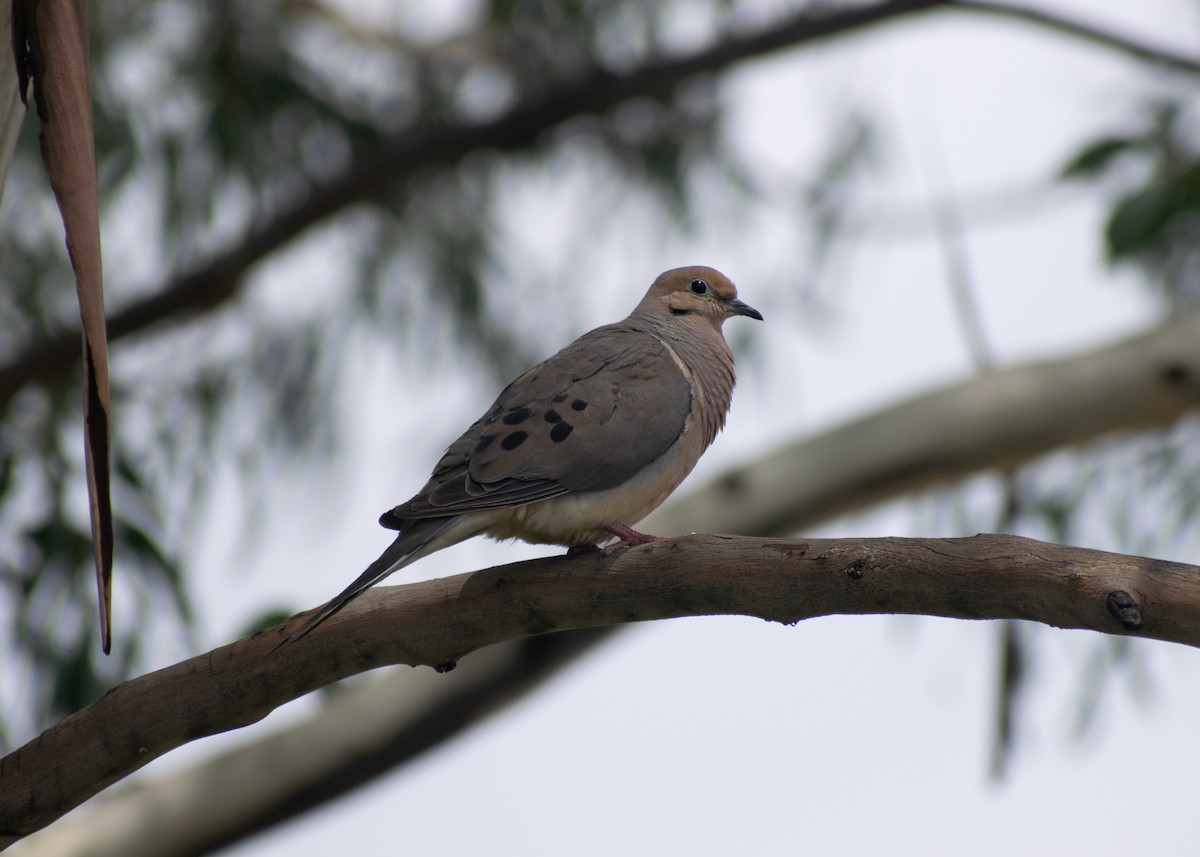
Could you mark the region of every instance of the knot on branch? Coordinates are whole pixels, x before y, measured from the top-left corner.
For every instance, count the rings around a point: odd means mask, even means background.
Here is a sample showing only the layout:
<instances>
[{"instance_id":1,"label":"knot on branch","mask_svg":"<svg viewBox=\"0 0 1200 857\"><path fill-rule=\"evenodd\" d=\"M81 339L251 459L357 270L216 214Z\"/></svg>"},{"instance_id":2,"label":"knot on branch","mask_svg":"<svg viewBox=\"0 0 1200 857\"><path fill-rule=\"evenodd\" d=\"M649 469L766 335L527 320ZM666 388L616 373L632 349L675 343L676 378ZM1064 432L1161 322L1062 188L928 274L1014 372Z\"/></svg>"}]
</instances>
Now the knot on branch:
<instances>
[{"instance_id":1,"label":"knot on branch","mask_svg":"<svg viewBox=\"0 0 1200 857\"><path fill-rule=\"evenodd\" d=\"M1166 385L1174 387L1179 387L1183 386L1188 382L1190 374L1187 366L1180 363L1172 363L1163 367L1162 374L1162 378Z\"/></svg>"},{"instance_id":2,"label":"knot on branch","mask_svg":"<svg viewBox=\"0 0 1200 857\"><path fill-rule=\"evenodd\" d=\"M1142 625L1142 618L1139 605L1130 593L1122 590L1114 590L1109 593L1106 600L1106 606L1109 613L1118 620L1123 628L1128 631L1138 631Z\"/></svg>"},{"instance_id":3,"label":"knot on branch","mask_svg":"<svg viewBox=\"0 0 1200 857\"><path fill-rule=\"evenodd\" d=\"M873 556L870 552L867 552L843 568L843 572L852 580L861 580L869 569L874 565L874 560Z\"/></svg>"}]
</instances>

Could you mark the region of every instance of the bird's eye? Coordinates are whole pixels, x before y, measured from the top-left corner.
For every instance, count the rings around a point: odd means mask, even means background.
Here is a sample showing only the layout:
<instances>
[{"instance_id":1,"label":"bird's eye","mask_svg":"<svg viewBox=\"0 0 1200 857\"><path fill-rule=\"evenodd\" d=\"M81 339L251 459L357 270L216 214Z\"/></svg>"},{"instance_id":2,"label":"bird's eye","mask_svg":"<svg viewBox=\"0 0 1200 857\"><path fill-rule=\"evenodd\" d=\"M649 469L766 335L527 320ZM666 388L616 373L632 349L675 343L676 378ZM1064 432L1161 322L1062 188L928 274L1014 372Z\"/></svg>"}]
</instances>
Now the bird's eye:
<instances>
[{"instance_id":1,"label":"bird's eye","mask_svg":"<svg viewBox=\"0 0 1200 857\"><path fill-rule=\"evenodd\" d=\"M706 295L709 291L709 286L706 281L699 279L695 279L690 284L690 290L693 294L700 295Z\"/></svg>"}]
</instances>

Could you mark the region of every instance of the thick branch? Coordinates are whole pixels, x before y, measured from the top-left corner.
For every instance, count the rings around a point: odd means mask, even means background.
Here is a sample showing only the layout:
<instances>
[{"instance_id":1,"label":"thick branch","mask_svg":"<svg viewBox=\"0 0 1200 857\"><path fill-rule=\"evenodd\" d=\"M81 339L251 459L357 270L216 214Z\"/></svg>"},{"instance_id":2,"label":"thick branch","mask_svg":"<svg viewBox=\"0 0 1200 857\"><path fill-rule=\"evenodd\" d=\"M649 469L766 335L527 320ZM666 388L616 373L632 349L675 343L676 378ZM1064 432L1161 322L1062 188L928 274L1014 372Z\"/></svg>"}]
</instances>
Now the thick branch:
<instances>
[{"instance_id":1,"label":"thick branch","mask_svg":"<svg viewBox=\"0 0 1200 857\"><path fill-rule=\"evenodd\" d=\"M240 292L247 270L316 224L356 202L379 199L418 172L454 165L470 152L480 150L516 151L533 147L546 131L575 116L603 112L633 96L664 95L690 77L719 72L741 61L844 34L915 13L939 8L1001 15L1041 26L1179 70L1200 73L1197 60L1153 47L1095 27L1025 7L997 3L954 0L891 0L871 6L815 7L757 34L735 37L688 56L656 61L620 76L599 69L585 78L551 87L520 102L494 121L476 125L455 125L406 131L357 158L340 174L313 187L305 198L253 229L242 242L109 317L109 340L118 340L164 321L185 319L221 306ZM79 331L65 331L34 343L0 368L0 411L26 383L58 377L72 367L80 338Z\"/></svg>"},{"instance_id":2,"label":"thick branch","mask_svg":"<svg viewBox=\"0 0 1200 857\"><path fill-rule=\"evenodd\" d=\"M612 628L597 628L520 639L489 647L466 659L448 676L428 670L388 670L375 681L356 683L323 700L318 714L290 727L265 734L248 746L241 745L178 772L129 782L21 844L22 857L189 857L213 853L255 833L304 814L382 775L495 713L504 703L520 698L611 634Z\"/></svg>"},{"instance_id":3,"label":"thick branch","mask_svg":"<svg viewBox=\"0 0 1200 857\"><path fill-rule=\"evenodd\" d=\"M767 457L751 471L776 472L794 465L793 473L805 474L805 479L793 479L787 491L777 497L783 505L792 504L791 522L809 522L826 517L829 511L863 506L872 498L895 495L902 489L928 484L919 465L930 464L932 479L951 477L943 465L957 459L950 472L966 466L962 456L937 441L942 431L957 436L962 425L955 419L950 430L935 418L928 423L941 431L908 439L935 454L929 459L922 458L896 430L910 405L903 405L866 422L872 431L844 439L851 455L836 452L838 431ZM1177 367L1187 366L1158 345L1157 333L1121 358L1114 354L1110 365L1136 368L1122 374L1128 384L1142 387L1158 405L1149 409L1152 419L1146 420L1144 414L1126 410L1131 424L1167 422L1195 400L1194 371L1190 375ZM743 479L732 474L714 486L709 497L693 502L688 499L677 513L658 520L658 531L719 528L742 529L731 524L728 517L744 510L741 502L729 505L727 491ZM1112 391L1107 397L1111 406L1105 410L1099 400L1105 397L1105 370L1089 370L1084 357L1073 372L1059 378L1075 395L1082 395L1093 403L1088 413L1107 413L1104 426L1090 425L1087 419L1074 419L1075 440L1083 440L1123 423L1112 423L1113 415L1125 408L1123 392ZM435 707L415 720L412 732L420 732L425 744L408 746L412 734L399 735L397 740L408 748L401 750L401 759L433 743L425 724L460 724L495 702L484 687L470 687L446 701L446 710ZM1026 416L1026 425L1038 422L1039 408L1043 417L1058 412L1059 401L1052 386L1046 386L1040 396L1028 397L1020 409ZM1049 447L1054 431L1038 430L1031 441L1026 431L1007 432L1028 455ZM929 396L929 404L938 405L943 414L967 416L981 407L962 408L943 392ZM845 492L836 485L842 478L831 472L831 464L850 467L863 477L858 489ZM981 456L973 461L982 468L993 464L985 451L991 447L985 431L975 452ZM967 420L978 428L990 422L991 409L984 405L976 420ZM563 636L543 638L546 650L554 650ZM1186 335L1177 327L1172 348L1186 342ZM870 464L859 461L864 448L873 452ZM834 488L839 503L826 502L830 486ZM743 530L747 532L769 532L756 524ZM519 665L512 666L512 678L523 674ZM971 393L970 385L963 385L964 403ZM707 512L720 512L714 522L708 522ZM528 684L535 683L538 671L523 673L535 676ZM1181 351L1195 357L1194 348ZM452 678L464 678L460 669ZM328 783L329 777L322 775L317 778ZM447 718L445 711L458 712Z\"/></svg>"},{"instance_id":4,"label":"thick branch","mask_svg":"<svg viewBox=\"0 0 1200 857\"><path fill-rule=\"evenodd\" d=\"M1017 460L1024 462L1063 443L1080 444L1116 429L1168 424L1200 402L1200 314L1127 340L1065 359L1002 370L993 378L972 378L920 396L828 432L773 451L666 505L645 527L659 533L732 530L753 536L782 535L808 527L838 512L865 508L872 502ZM389 715L353 730L359 751L334 742L348 716L344 708L331 708L282 733L132 793L110 793L94 813L57 827L29 854L129 855L134 843L155 843L146 855L198 855L236 840L239 835L261 830L371 780L375 775L416 755L527 690L613 629L589 632L583 641L568 633L539 638L536 650L520 642L493 647L486 670L474 658L432 687L416 673L398 672L383 686L362 691ZM335 750L320 758L280 749L295 746L330 746ZM265 779L244 774L268 765L273 775ZM372 701L363 699L355 706L369 712ZM196 795L220 795L219 799L198 801Z\"/></svg>"},{"instance_id":5,"label":"thick branch","mask_svg":"<svg viewBox=\"0 0 1200 857\"><path fill-rule=\"evenodd\" d=\"M1020 618L1065 628L1079 628L1200 645L1200 567L1055 545L1009 536L978 536L966 539L775 540L722 536L690 536L631 549L613 556L560 556L402 586L374 590L303 641L271 654L298 619L119 686L94 704L63 721L0 761L0 835L0 845L34 832L104 788L161 755L192 740L254 723L283 703L347 676L389 664L428 665L445 672L472 651L506 640L564 630L686 616L737 614L788 623L830 614L908 613L972 619Z\"/></svg>"}]
</instances>

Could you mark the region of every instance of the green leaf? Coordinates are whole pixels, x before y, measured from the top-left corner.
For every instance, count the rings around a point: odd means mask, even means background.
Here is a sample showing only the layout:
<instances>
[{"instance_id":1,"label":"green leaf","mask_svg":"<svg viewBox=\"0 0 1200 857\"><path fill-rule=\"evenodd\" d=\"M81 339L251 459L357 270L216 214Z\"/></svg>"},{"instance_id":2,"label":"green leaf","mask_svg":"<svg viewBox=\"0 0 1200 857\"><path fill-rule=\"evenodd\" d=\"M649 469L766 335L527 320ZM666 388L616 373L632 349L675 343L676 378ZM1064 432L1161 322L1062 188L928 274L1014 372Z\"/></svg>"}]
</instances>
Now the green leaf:
<instances>
[{"instance_id":1,"label":"green leaf","mask_svg":"<svg viewBox=\"0 0 1200 857\"><path fill-rule=\"evenodd\" d=\"M1114 208L1106 228L1106 235L1110 260L1116 261L1124 257L1150 249L1169 240L1168 230L1180 217L1200 215L1200 164L1194 164L1183 173L1151 184L1122 198Z\"/></svg>"},{"instance_id":2,"label":"green leaf","mask_svg":"<svg viewBox=\"0 0 1200 857\"><path fill-rule=\"evenodd\" d=\"M1069 179L1094 177L1106 169L1117 156L1132 149L1140 147L1144 141L1137 138L1111 136L1098 139L1084 146L1063 168L1060 173L1060 178Z\"/></svg>"},{"instance_id":3,"label":"green leaf","mask_svg":"<svg viewBox=\"0 0 1200 857\"><path fill-rule=\"evenodd\" d=\"M1106 237L1110 259L1115 260L1148 248L1160 235L1171 218L1173 211L1171 187L1157 184L1139 190L1121 199L1114 208L1106 227Z\"/></svg>"}]
</instances>

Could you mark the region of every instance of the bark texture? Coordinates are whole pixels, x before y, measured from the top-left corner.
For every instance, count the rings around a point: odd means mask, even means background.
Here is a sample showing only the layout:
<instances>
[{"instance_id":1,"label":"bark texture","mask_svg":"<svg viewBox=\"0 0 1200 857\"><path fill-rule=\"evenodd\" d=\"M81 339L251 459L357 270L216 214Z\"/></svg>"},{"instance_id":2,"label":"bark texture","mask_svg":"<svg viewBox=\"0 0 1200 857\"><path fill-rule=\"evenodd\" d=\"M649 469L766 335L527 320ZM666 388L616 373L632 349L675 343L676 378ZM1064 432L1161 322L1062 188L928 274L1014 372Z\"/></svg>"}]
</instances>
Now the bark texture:
<instances>
[{"instance_id":1,"label":"bark texture","mask_svg":"<svg viewBox=\"0 0 1200 857\"><path fill-rule=\"evenodd\" d=\"M642 546L613 555L559 556L407 585L374 590L302 641L269 654L300 618L119 686L95 703L58 724L0 761L0 848L43 827L78 804L157 757L192 740L254 723L283 703L342 678L389 664L423 665L447 672L469 653L497 642L557 631L686 616L737 614L786 623L831 614L907 613L966 619L1020 618L1064 628L1078 628L1200 645L1200 567L1049 544L1012 536L983 535L962 539L774 539L697 535Z\"/></svg>"}]
</instances>

